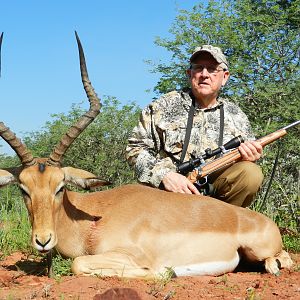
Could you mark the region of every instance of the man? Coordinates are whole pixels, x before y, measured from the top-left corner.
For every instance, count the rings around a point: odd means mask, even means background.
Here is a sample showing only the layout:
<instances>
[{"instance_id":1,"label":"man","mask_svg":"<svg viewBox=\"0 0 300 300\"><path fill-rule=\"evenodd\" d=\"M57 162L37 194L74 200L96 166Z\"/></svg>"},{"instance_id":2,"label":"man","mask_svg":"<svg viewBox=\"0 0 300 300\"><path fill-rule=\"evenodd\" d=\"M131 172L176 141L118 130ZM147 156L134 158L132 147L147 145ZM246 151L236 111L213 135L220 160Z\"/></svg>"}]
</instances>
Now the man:
<instances>
[{"instance_id":1,"label":"man","mask_svg":"<svg viewBox=\"0 0 300 300\"><path fill-rule=\"evenodd\" d=\"M154 101L142 111L139 123L134 129L126 150L129 163L135 167L137 178L140 182L156 187L160 187L168 191L193 194L199 194L198 189L184 176L176 172L176 164L202 155L207 148L214 149L241 134L246 142L238 146L243 160L208 177L213 187L211 196L235 205L246 207L250 205L263 180L261 169L254 163L262 156L262 148L259 143L255 142L248 119L238 106L224 99L218 98L219 91L226 83L229 77L228 62L220 48L207 45L196 48L190 59L190 68L186 71L191 87L190 91L171 92ZM189 121L192 125L186 153L182 154Z\"/></svg>"}]
</instances>

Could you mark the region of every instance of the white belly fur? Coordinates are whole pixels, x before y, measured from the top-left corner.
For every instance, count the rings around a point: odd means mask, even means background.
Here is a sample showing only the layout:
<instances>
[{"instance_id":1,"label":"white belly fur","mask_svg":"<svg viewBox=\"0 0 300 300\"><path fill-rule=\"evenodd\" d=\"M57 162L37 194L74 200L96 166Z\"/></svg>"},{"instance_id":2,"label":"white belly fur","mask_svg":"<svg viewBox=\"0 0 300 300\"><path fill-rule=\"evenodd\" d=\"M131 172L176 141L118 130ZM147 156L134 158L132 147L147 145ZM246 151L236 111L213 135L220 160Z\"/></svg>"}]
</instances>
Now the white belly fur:
<instances>
[{"instance_id":1,"label":"white belly fur","mask_svg":"<svg viewBox=\"0 0 300 300\"><path fill-rule=\"evenodd\" d=\"M220 275L234 270L237 266L240 260L238 253L236 251L236 253L233 259L229 261L218 261L195 264L194 264L183 266L172 267L172 268L177 276L186 276L207 275Z\"/></svg>"}]
</instances>

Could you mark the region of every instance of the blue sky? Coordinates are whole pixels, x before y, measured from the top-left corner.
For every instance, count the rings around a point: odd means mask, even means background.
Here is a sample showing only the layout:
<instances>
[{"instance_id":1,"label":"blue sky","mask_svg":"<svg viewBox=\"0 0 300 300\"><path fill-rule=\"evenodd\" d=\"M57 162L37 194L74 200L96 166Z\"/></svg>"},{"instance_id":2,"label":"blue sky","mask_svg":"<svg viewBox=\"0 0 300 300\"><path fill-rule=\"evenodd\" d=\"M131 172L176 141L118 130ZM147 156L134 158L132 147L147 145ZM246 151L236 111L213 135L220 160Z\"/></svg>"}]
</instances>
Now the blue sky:
<instances>
[{"instance_id":1,"label":"blue sky","mask_svg":"<svg viewBox=\"0 0 300 300\"><path fill-rule=\"evenodd\" d=\"M2 48L2 68L0 82L0 119L21 138L24 133L41 129L51 114L69 111L73 103L80 103L86 99L80 78L77 47L74 35L74 29L78 32L85 51L89 76L97 93L101 97L105 95L114 96L124 104L133 101L142 107L149 103L154 96L153 89L160 75L150 73L150 68L144 61L149 59L155 61L161 60L166 61L170 58L170 53L154 44L155 37L170 37L169 29L174 21L179 9L190 9L198 2L189 0L174 0L90 1L56 1L12 1L3 1L1 6L0 33L4 31L4 36ZM0 153L9 153L9 149L1 139Z\"/></svg>"}]
</instances>

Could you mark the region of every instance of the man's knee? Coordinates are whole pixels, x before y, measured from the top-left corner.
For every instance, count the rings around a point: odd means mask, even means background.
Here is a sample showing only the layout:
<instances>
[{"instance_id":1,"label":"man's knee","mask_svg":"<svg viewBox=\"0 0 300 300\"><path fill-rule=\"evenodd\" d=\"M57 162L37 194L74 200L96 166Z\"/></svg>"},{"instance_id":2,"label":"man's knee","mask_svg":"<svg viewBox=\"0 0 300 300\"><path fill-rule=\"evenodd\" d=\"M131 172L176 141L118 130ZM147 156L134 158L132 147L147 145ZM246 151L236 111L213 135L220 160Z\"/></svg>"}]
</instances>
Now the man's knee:
<instances>
[{"instance_id":1,"label":"man's knee","mask_svg":"<svg viewBox=\"0 0 300 300\"><path fill-rule=\"evenodd\" d=\"M240 179L239 181L240 181L248 190L251 194L255 194L258 190L262 184L264 177L261 169L257 164L250 162L245 162L247 161L243 162L240 162L236 164L237 171L241 174L239 175Z\"/></svg>"},{"instance_id":2,"label":"man's knee","mask_svg":"<svg viewBox=\"0 0 300 300\"><path fill-rule=\"evenodd\" d=\"M254 163L244 161L246 162L239 162L226 169L222 174L217 177L214 183L215 190L215 194L216 198L235 205L244 207L250 205L254 198L262 183L263 179L263 175L260 167Z\"/></svg>"}]
</instances>

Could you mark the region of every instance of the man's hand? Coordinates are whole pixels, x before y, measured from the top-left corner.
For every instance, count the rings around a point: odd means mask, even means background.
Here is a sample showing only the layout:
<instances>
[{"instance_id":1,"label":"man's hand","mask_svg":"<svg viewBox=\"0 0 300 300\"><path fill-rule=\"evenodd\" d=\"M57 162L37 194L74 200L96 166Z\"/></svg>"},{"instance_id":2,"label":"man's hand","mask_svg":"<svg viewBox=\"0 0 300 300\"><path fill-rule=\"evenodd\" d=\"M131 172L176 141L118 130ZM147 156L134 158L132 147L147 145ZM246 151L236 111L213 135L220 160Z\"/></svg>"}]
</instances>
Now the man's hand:
<instances>
[{"instance_id":1,"label":"man's hand","mask_svg":"<svg viewBox=\"0 0 300 300\"><path fill-rule=\"evenodd\" d=\"M196 187L184 176L175 172L171 172L167 174L166 174L162 180L162 182L166 191L176 192L180 193L195 194L200 195L200 193Z\"/></svg>"},{"instance_id":2,"label":"man's hand","mask_svg":"<svg viewBox=\"0 0 300 300\"><path fill-rule=\"evenodd\" d=\"M261 144L255 141L246 141L246 142L241 144L238 149L239 149L241 156L243 161L247 161L254 162L259 159L262 155L263 150Z\"/></svg>"}]
</instances>

